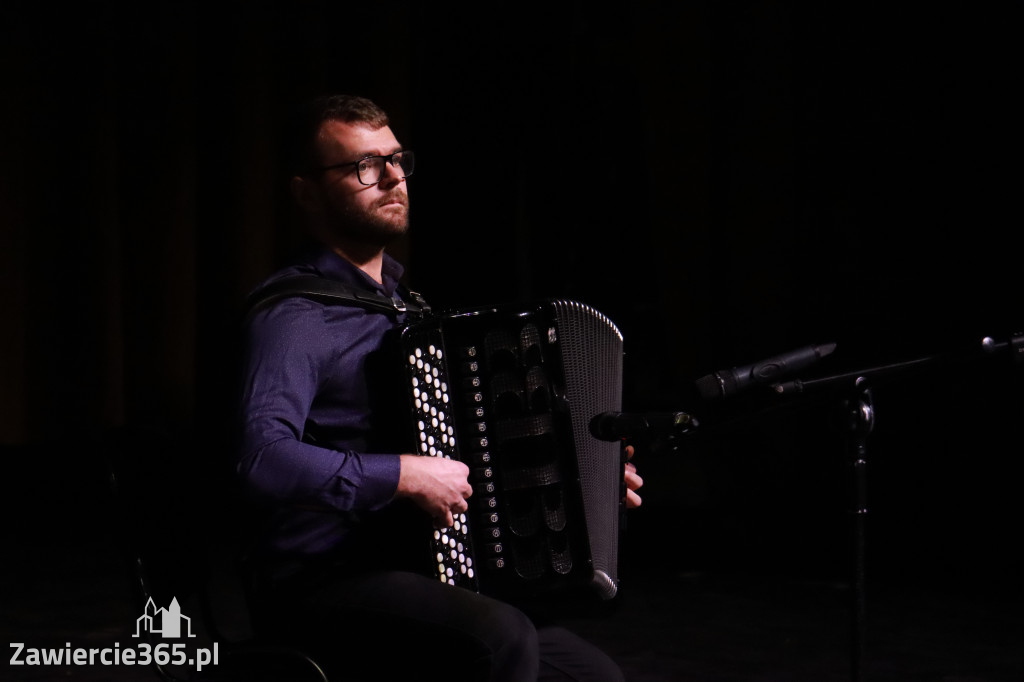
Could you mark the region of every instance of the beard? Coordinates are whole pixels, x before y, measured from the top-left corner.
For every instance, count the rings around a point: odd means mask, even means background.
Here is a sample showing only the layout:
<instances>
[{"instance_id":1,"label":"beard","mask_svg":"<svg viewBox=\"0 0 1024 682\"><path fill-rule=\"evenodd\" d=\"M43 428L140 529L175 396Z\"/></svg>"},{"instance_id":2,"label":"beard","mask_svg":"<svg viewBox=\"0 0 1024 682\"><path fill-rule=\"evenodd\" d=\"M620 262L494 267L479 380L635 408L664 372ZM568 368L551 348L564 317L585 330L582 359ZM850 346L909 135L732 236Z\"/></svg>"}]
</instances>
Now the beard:
<instances>
[{"instance_id":1,"label":"beard","mask_svg":"<svg viewBox=\"0 0 1024 682\"><path fill-rule=\"evenodd\" d=\"M373 248L383 248L408 232L409 224L409 202L406 194L396 191L383 196L368 207L364 207L349 202L333 204L327 218L327 228L331 236L345 242L354 243Z\"/></svg>"}]
</instances>

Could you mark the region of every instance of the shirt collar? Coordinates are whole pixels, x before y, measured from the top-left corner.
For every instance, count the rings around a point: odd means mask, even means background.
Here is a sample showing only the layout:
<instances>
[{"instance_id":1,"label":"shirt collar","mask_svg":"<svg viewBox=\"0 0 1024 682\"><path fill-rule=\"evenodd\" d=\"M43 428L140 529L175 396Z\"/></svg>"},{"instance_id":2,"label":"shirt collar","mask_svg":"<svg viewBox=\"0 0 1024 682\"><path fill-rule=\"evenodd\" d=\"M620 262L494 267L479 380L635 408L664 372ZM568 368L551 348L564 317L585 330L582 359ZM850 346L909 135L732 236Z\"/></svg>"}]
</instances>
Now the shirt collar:
<instances>
[{"instance_id":1,"label":"shirt collar","mask_svg":"<svg viewBox=\"0 0 1024 682\"><path fill-rule=\"evenodd\" d=\"M380 292L389 297L393 296L405 269L400 263L385 252L383 256L382 273L383 284L378 283L354 264L328 248L320 248L313 256L310 263L319 274L325 277Z\"/></svg>"}]
</instances>

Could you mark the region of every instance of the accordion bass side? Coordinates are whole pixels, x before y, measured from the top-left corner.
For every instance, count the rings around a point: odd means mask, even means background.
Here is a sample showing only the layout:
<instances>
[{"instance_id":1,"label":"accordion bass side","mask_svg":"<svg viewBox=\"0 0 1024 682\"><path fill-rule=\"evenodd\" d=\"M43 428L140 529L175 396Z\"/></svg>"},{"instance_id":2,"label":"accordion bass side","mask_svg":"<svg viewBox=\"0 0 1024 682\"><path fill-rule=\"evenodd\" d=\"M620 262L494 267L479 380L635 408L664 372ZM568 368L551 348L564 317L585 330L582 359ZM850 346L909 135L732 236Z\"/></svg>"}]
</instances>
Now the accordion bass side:
<instances>
[{"instance_id":1,"label":"accordion bass side","mask_svg":"<svg viewBox=\"0 0 1024 682\"><path fill-rule=\"evenodd\" d=\"M622 444L597 440L589 432L589 421L595 414L621 409L623 337L613 322L589 306L573 301L554 300L527 307L496 307L440 314L408 325L400 333L401 352L405 357L415 425L412 436L421 455L455 458L468 464L474 491L465 514L458 515L452 528L434 531L429 550L435 576L443 581L502 598L533 596L568 587L587 586L603 599L612 599L618 588L619 521L624 490Z\"/></svg>"}]
</instances>

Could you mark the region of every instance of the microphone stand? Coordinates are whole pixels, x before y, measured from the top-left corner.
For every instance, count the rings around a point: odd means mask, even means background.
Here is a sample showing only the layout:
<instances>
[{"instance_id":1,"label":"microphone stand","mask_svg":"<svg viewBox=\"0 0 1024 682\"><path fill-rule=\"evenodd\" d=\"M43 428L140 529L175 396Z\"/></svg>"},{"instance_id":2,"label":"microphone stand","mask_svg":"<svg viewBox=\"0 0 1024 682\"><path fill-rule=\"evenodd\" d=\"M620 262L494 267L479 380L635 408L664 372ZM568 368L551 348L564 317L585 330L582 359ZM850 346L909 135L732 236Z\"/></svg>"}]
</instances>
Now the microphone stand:
<instances>
[{"instance_id":1,"label":"microphone stand","mask_svg":"<svg viewBox=\"0 0 1024 682\"><path fill-rule=\"evenodd\" d=\"M963 358L955 354L940 354L808 380L795 379L770 385L777 398L820 393L839 394L840 426L851 476L849 497L851 520L851 682L863 682L866 632L866 545L868 440L874 429L876 416L871 388L872 380ZM607 413L595 416L590 425L592 435L603 440L615 440L632 436L645 436L672 449L679 444L680 439L691 434L700 423L694 416L684 412L663 414L633 415L618 413ZM989 336L981 340L983 355L1009 354L1015 368L1024 367L1024 333L1016 333L1005 342L997 342Z\"/></svg>"},{"instance_id":2,"label":"microphone stand","mask_svg":"<svg viewBox=\"0 0 1024 682\"><path fill-rule=\"evenodd\" d=\"M852 475L851 515L852 521L852 566L851 577L852 583L851 624L851 679L855 682L863 680L863 663L865 644L866 616L866 590L865 545L867 506L867 440L874 427L874 410L870 388L859 387L842 403L847 419L845 425L847 444L847 456Z\"/></svg>"},{"instance_id":3,"label":"microphone stand","mask_svg":"<svg viewBox=\"0 0 1024 682\"><path fill-rule=\"evenodd\" d=\"M875 410L870 385L871 379L916 369L946 359L945 356L929 356L909 361L811 380L796 380L772 385L776 394L783 397L822 391L839 392L840 430L844 439L845 453L850 471L851 558L851 678L853 682L861 682L864 678L864 664L866 621L866 562L865 557L867 508L867 444L875 424Z\"/></svg>"}]
</instances>

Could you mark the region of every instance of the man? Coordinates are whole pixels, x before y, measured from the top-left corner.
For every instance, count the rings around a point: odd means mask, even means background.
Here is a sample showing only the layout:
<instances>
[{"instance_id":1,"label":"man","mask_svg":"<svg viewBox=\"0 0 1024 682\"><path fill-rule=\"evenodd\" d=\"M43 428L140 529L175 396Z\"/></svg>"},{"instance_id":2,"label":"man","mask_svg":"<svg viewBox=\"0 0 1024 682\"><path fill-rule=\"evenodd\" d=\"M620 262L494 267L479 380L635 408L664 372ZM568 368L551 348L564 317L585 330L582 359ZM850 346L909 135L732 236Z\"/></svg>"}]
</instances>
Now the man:
<instances>
[{"instance_id":1,"label":"man","mask_svg":"<svg viewBox=\"0 0 1024 682\"><path fill-rule=\"evenodd\" d=\"M403 321L403 315L294 297L257 310L247 325L241 401L242 440L237 467L247 490L264 514L248 564L252 574L253 612L258 628L292 639L324 663L338 678L499 680L572 679L593 681L621 679L621 672L608 657L566 630L535 625L520 609L472 591L448 586L414 569L420 557L410 557L404 534L412 517L427 515L438 529L450 527L472 493L467 465L451 459L405 454L388 440L387 410L381 407L371 371L388 331ZM413 171L413 153L399 145L385 113L369 100L352 96L331 96L314 101L298 122L292 196L318 248L295 264L271 276L266 285L292 274L311 274L389 298L401 297L401 266L384 248L409 228L409 201L406 179ZM632 464L626 464L627 506L638 506L641 481Z\"/></svg>"}]
</instances>

